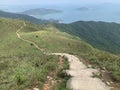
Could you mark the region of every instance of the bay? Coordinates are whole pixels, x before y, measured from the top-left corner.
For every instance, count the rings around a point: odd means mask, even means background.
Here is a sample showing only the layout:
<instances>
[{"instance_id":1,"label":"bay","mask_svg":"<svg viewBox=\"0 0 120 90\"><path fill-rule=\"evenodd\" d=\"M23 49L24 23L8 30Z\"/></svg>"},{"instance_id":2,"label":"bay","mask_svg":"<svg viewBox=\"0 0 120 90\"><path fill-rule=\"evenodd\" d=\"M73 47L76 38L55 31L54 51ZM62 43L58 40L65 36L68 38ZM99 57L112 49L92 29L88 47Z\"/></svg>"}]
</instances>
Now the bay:
<instances>
[{"instance_id":1,"label":"bay","mask_svg":"<svg viewBox=\"0 0 120 90\"><path fill-rule=\"evenodd\" d=\"M41 19L48 19L46 20L51 19L58 20L63 23L71 23L77 21L100 21L111 22L115 22L120 23L120 6L119 4L104 3L102 4L85 5L61 5L63 6L59 5L22 5L24 6L20 5L19 6L17 5L12 6L2 5L1 4L0 9L5 11L17 13L27 10L37 8L42 8L53 9L60 10L64 11L62 13L58 13L43 15L32 15L35 17ZM88 8L88 10L83 10L85 9L79 10L77 9L80 8L84 8L82 7Z\"/></svg>"}]
</instances>

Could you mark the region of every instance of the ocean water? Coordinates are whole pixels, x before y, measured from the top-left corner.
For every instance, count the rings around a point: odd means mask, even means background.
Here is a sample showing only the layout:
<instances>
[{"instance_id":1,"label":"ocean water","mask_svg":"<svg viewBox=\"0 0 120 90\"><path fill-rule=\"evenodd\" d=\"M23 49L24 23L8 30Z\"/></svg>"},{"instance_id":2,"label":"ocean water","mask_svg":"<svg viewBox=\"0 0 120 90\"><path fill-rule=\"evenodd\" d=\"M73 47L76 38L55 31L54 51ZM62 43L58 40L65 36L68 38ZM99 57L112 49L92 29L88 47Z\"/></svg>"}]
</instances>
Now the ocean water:
<instances>
[{"instance_id":1,"label":"ocean water","mask_svg":"<svg viewBox=\"0 0 120 90\"><path fill-rule=\"evenodd\" d=\"M62 5L64 6L58 5L54 6L50 5L49 6L43 5L29 5L21 6L23 5L18 6L14 6L0 5L0 9L5 11L17 13L20 12L30 9L38 8L42 8L53 9L60 10L64 11L61 13L57 13L45 15L39 15L33 16L40 19L53 19L58 20L64 23L71 23L77 21L100 21L111 22L115 22L120 23L120 6L119 4L103 3L104 4L100 4L84 5L71 5L73 6L66 5L68 6ZM77 10L77 8L82 8L80 7L85 7L89 9L87 10Z\"/></svg>"}]
</instances>

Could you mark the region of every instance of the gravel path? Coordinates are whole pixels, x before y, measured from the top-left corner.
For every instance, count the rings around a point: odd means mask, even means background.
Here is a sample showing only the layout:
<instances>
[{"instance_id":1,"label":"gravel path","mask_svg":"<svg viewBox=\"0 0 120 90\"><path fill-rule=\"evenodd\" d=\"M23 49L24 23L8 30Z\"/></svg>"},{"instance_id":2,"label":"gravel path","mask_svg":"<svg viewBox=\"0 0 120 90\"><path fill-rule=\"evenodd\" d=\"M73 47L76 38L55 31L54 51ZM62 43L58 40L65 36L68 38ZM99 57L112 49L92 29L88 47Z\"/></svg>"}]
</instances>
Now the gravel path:
<instances>
[{"instance_id":1,"label":"gravel path","mask_svg":"<svg viewBox=\"0 0 120 90\"><path fill-rule=\"evenodd\" d=\"M69 70L66 70L67 74L73 76L68 80L67 84L67 88L69 88L75 90L110 90L110 88L106 85L105 85L100 79L96 78L91 77L93 76L93 73L97 73L98 71L96 69L88 68L81 62L80 61L76 56L67 54L65 53L52 53L55 55L59 55L64 56L68 59L70 67L69 66Z\"/></svg>"}]
</instances>

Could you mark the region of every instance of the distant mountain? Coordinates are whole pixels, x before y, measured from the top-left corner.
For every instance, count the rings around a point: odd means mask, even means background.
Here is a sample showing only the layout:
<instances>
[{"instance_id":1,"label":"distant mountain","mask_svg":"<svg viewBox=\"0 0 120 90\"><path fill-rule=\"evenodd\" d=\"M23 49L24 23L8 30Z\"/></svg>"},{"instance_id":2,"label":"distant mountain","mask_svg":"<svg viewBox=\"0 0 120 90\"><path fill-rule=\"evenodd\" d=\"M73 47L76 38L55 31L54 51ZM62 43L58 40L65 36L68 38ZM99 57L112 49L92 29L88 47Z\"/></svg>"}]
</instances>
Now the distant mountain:
<instances>
[{"instance_id":1,"label":"distant mountain","mask_svg":"<svg viewBox=\"0 0 120 90\"><path fill-rule=\"evenodd\" d=\"M27 10L23 12L21 12L22 14L31 15L45 15L55 13L61 13L63 11L59 10L51 9L40 8L36 8L38 9L33 9Z\"/></svg>"},{"instance_id":2,"label":"distant mountain","mask_svg":"<svg viewBox=\"0 0 120 90\"><path fill-rule=\"evenodd\" d=\"M81 11L88 11L90 9L86 7L79 7L81 8L77 8L76 10Z\"/></svg>"},{"instance_id":3,"label":"distant mountain","mask_svg":"<svg viewBox=\"0 0 120 90\"><path fill-rule=\"evenodd\" d=\"M34 17L27 15L22 14L18 14L14 13L6 12L0 10L0 17L8 18L19 19L25 20L33 23L39 24L40 23L53 22L58 22L54 20L44 20L38 19Z\"/></svg>"},{"instance_id":4,"label":"distant mountain","mask_svg":"<svg viewBox=\"0 0 120 90\"><path fill-rule=\"evenodd\" d=\"M73 35L77 36L84 40L96 48L97 48L108 51L114 53L120 53L120 24L112 23L101 22L87 21L89 22L85 21L81 21L77 22L69 24L56 24L55 26L60 30L64 32L66 32Z\"/></svg>"}]
</instances>

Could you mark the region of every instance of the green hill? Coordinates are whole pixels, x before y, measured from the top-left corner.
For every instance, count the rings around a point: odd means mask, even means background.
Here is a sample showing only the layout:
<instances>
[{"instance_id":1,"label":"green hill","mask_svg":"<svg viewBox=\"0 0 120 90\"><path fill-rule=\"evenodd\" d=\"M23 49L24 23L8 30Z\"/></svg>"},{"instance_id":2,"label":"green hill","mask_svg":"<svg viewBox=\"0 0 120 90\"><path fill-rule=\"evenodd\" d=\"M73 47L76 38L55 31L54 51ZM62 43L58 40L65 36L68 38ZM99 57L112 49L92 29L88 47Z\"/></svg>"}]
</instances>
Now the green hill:
<instances>
[{"instance_id":1,"label":"green hill","mask_svg":"<svg viewBox=\"0 0 120 90\"><path fill-rule=\"evenodd\" d=\"M42 89L42 85L45 83L46 79L47 76L50 71L55 69L58 67L57 64L58 61L56 60L59 59L55 56L47 56L42 53L29 43L27 43L17 38L16 31L18 29L22 26L23 26L23 21L19 20L6 19L4 18L2 19L0 19L0 44L1 42L0 49L0 90L23 90L26 88L32 88L34 84L38 84L38 86L41 90ZM37 30L35 26L31 24L32 25L27 24L30 25L24 28L27 30ZM58 68L57 70L59 70Z\"/></svg>"},{"instance_id":2,"label":"green hill","mask_svg":"<svg viewBox=\"0 0 120 90\"><path fill-rule=\"evenodd\" d=\"M31 43L27 43L17 38L16 31L22 26L24 21L18 20L9 19L1 18L0 21L0 44L1 42L0 49L0 90L23 90L26 88L32 88L32 87L36 81L37 82L38 88L42 89L42 87L45 82L47 78L47 76L51 70L56 70L56 72L62 71L60 70L62 69L58 68L58 57L45 55L40 51L34 47ZM78 48L77 46L81 45L80 49L82 50L83 47L83 49L88 46L87 45L77 40L72 39L72 36L63 33L51 31L52 28L49 27L45 29L39 26L31 24L27 22L26 21L27 26L23 28L21 33L20 34L25 38L35 42L42 48L45 48L46 51L51 52L63 52L61 51L67 52L71 52L77 50L76 48ZM58 84L56 88L62 89L63 87L65 90L65 85L60 83L60 88ZM58 80L61 78L57 76L55 78ZM66 67L67 64L66 63L63 67L63 68ZM64 44L60 47L58 47L62 44L60 43ZM71 45L69 46L69 42ZM68 49L67 50L68 45L69 47ZM64 79L63 77L63 81L65 81ZM52 40L53 38L54 40L54 41ZM72 47L73 45L73 48L70 47ZM36 36L37 34L37 38ZM56 40L55 38L56 36Z\"/></svg>"},{"instance_id":3,"label":"green hill","mask_svg":"<svg viewBox=\"0 0 120 90\"><path fill-rule=\"evenodd\" d=\"M119 54L120 52L120 24L112 23L101 22L87 21L89 22L85 21L80 21L78 22L77 22L69 24L58 24L54 25L56 26L56 28L60 29L60 31L66 32L72 35L80 37L83 41L84 40L93 46L93 47L107 51L110 51L108 52Z\"/></svg>"},{"instance_id":4,"label":"green hill","mask_svg":"<svg viewBox=\"0 0 120 90\"><path fill-rule=\"evenodd\" d=\"M65 88L65 81L66 79L62 77L63 78L59 77L59 72L68 67L67 62L64 63L63 68L59 68L58 65L58 60L59 58L57 56L45 55L40 51L34 47L32 43L28 43L17 38L16 31L21 28L20 27L24 25L24 21L20 20L13 19L9 19L1 18L0 21L0 72L0 90L22 90L30 88L30 89L37 85L37 87L41 90L42 90L42 87L45 82L47 78L47 76L51 71L55 71L56 73L55 79L60 80L61 80L61 83L58 83L54 90L68 90L66 89ZM35 42L38 46L42 48L47 52L51 53L57 52L68 53L76 55L80 58L83 58L83 62L92 64L94 68L101 68L105 67L110 73L114 81L114 83L118 83L116 81L120 82L120 69L119 71L120 65L120 57L106 52L95 49L93 47L82 40L81 39L71 35L64 32L60 32L59 29L56 28L51 25L43 24L45 25L40 25L40 26L32 24L28 22L25 22L26 26L22 28L20 34L22 38Z\"/></svg>"}]
</instances>

